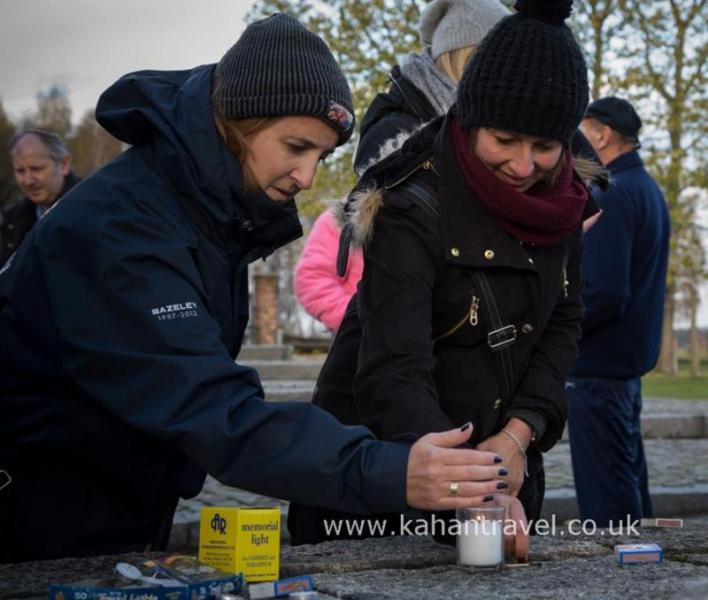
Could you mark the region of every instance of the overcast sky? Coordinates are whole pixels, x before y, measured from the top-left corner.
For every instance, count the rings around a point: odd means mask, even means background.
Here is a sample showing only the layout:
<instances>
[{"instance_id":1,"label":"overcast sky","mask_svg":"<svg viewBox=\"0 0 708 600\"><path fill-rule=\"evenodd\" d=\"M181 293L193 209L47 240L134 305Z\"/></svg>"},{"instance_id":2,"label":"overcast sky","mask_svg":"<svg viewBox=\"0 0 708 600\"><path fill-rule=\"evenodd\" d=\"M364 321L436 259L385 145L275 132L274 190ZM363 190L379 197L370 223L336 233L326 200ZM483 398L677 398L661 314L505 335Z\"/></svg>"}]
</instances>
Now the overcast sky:
<instances>
[{"instance_id":1,"label":"overcast sky","mask_svg":"<svg viewBox=\"0 0 708 600\"><path fill-rule=\"evenodd\" d=\"M100 93L123 74L140 69L181 69L214 62L235 42L244 26L243 18L253 2L249 0L0 0L0 99L7 113L14 121L35 108L37 92L59 83L66 85L73 110L73 119L76 123L88 108L93 108Z\"/></svg>"}]
</instances>

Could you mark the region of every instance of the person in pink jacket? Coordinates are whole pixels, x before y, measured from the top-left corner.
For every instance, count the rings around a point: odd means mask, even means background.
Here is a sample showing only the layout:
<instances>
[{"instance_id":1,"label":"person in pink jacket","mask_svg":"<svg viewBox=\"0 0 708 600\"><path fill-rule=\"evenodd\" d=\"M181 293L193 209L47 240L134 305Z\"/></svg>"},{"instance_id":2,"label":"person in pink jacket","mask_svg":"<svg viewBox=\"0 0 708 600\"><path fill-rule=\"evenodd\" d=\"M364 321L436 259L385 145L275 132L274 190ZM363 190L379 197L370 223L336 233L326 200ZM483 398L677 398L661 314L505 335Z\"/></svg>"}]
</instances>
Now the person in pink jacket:
<instances>
[{"instance_id":1,"label":"person in pink jacket","mask_svg":"<svg viewBox=\"0 0 708 600\"><path fill-rule=\"evenodd\" d=\"M308 313L336 333L341 323L347 306L362 276L363 268L363 259L361 251L350 252L345 275L340 278L336 272L336 263L340 233L333 211L328 209L318 217L312 228L295 271L294 280L294 290L297 298Z\"/></svg>"}]
</instances>

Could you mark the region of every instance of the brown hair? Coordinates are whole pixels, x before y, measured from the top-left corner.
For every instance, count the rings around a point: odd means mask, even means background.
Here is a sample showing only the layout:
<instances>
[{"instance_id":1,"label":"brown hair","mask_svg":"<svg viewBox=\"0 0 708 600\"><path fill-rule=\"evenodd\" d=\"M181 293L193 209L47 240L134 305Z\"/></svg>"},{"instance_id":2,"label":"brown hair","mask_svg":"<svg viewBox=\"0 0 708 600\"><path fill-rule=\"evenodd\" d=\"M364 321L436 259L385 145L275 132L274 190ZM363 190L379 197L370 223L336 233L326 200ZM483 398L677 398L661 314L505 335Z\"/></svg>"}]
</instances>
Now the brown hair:
<instances>
[{"instance_id":1,"label":"brown hair","mask_svg":"<svg viewBox=\"0 0 708 600\"><path fill-rule=\"evenodd\" d=\"M212 95L212 110L214 122L218 132L230 151L234 154L241 164L244 175L244 191L248 193L256 191L260 189L256 181L255 176L246 161L249 150L246 139L248 135L254 134L265 129L280 117L265 117L230 120L226 118L218 101L218 94L220 79L215 71Z\"/></svg>"}]
</instances>

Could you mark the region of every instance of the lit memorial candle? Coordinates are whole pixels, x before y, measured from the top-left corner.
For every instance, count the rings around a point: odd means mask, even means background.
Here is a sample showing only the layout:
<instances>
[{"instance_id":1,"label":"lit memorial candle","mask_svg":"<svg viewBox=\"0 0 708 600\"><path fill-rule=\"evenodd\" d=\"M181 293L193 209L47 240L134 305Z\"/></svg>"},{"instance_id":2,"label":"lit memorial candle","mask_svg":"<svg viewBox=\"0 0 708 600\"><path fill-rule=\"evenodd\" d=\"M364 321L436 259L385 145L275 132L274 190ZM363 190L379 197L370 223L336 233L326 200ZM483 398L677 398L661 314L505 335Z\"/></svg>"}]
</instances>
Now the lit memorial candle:
<instances>
[{"instance_id":1,"label":"lit memorial candle","mask_svg":"<svg viewBox=\"0 0 708 600\"><path fill-rule=\"evenodd\" d=\"M459 533L457 537L457 561L459 565L488 569L500 569L504 562L504 552L503 529L505 513L504 507L476 507L457 510L457 517L459 525Z\"/></svg>"}]
</instances>

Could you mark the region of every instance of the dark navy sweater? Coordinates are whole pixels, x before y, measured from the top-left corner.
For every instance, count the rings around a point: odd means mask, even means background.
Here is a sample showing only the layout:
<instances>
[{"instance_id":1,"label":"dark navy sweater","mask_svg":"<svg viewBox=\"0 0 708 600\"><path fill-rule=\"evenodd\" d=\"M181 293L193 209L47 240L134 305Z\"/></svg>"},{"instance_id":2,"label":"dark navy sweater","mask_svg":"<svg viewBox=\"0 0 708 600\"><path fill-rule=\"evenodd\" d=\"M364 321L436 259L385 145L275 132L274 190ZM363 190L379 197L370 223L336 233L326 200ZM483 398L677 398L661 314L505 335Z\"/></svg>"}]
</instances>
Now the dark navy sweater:
<instances>
[{"instance_id":1,"label":"dark navy sweater","mask_svg":"<svg viewBox=\"0 0 708 600\"><path fill-rule=\"evenodd\" d=\"M657 361L660 345L669 249L670 225L669 212L660 188L647 172L637 152L632 151L618 157L607 165L613 180L608 190L596 196L597 203L604 212L598 222L585 236L583 267L585 282L583 301L585 308L580 354L573 373L577 376L627 379L640 376L652 369Z\"/></svg>"}]
</instances>

